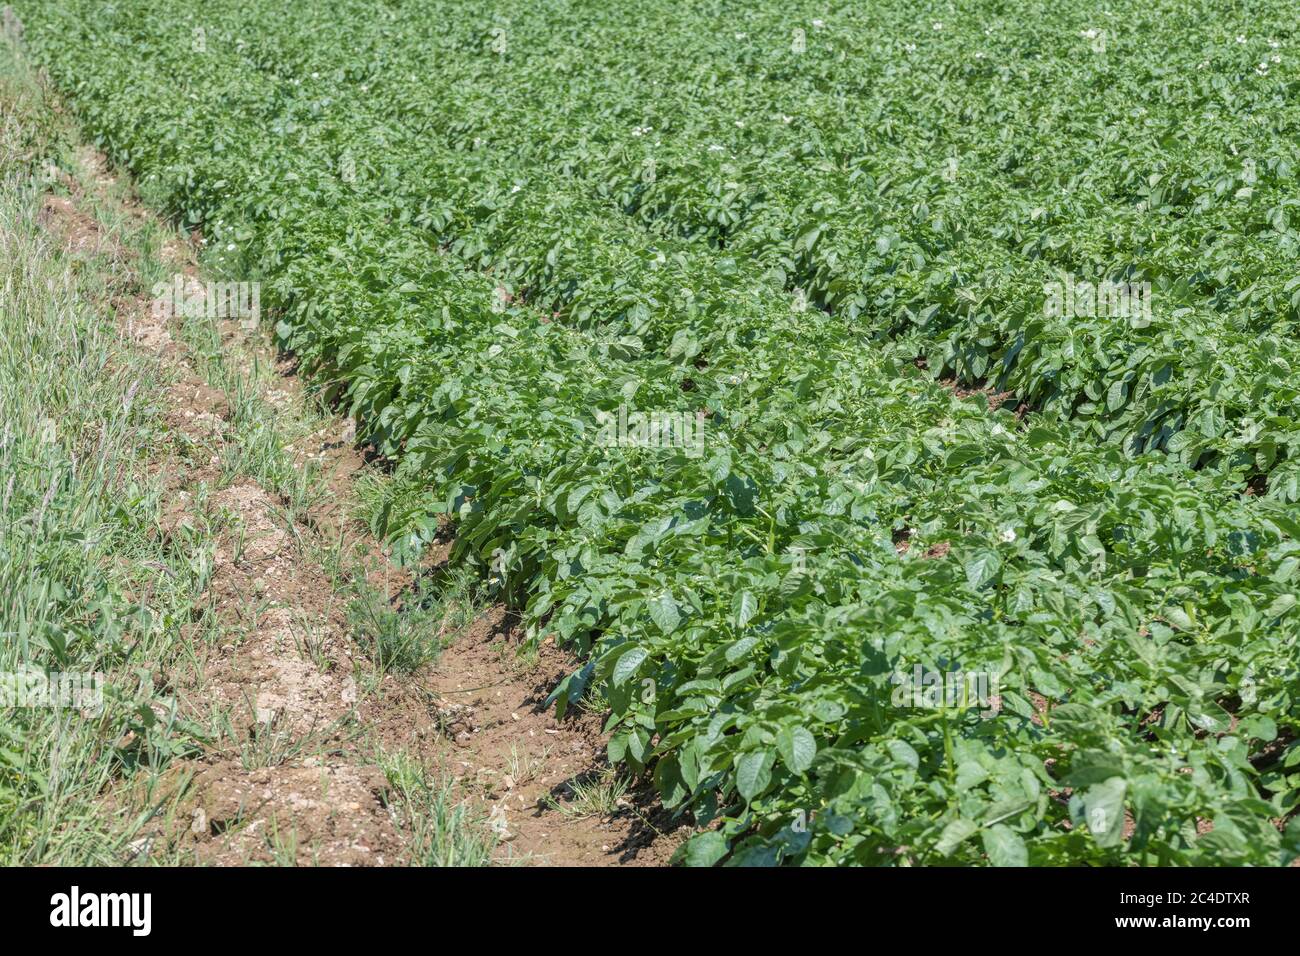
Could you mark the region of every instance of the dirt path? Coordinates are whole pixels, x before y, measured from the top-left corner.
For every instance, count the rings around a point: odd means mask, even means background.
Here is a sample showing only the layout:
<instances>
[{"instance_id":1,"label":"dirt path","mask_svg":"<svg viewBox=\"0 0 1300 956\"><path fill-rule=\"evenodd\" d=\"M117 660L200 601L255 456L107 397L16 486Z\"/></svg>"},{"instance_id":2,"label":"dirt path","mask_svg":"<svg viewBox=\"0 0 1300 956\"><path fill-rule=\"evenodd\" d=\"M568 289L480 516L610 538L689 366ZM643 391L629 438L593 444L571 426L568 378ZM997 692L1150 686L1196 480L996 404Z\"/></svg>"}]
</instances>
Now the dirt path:
<instances>
[{"instance_id":1,"label":"dirt path","mask_svg":"<svg viewBox=\"0 0 1300 956\"><path fill-rule=\"evenodd\" d=\"M167 854L205 864L269 863L347 865L505 861L587 865L664 863L679 842L666 819L605 766L600 713L557 721L541 702L573 662L552 646L520 656L521 634L503 607L478 608L462 593L429 610L411 576L388 563L380 546L354 518L358 478L373 473L356 447L354 424L316 410L290 366L269 352L261 333L234 319L177 316L157 307L147 276L180 274L190 299L206 295L191 242L181 242L147 212L99 155L83 149L74 170L45 201L42 221L72 255L107 255L116 273L106 284L123 336L159 360L172 383L160 397L169 434L152 466L168 493L163 534L210 566L206 594L194 614L192 647L182 664L152 677L171 690L202 751L171 760L164 785L150 794L112 794L109 799L154 808L131 850L139 863ZM437 659L400 669L376 652L390 631L437 644ZM434 557L431 578L446 572Z\"/></svg>"}]
</instances>

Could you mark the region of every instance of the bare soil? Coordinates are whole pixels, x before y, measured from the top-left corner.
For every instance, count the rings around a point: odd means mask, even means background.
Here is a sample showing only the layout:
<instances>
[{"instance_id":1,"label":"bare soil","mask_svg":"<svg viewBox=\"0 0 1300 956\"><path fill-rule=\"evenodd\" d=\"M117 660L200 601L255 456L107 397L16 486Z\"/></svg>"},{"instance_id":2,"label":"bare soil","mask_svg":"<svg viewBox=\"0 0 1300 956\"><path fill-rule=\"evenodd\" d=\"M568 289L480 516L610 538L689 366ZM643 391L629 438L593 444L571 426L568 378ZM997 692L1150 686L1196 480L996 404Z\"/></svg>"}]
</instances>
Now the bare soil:
<instances>
[{"instance_id":1,"label":"bare soil","mask_svg":"<svg viewBox=\"0 0 1300 956\"><path fill-rule=\"evenodd\" d=\"M472 803L498 838L496 859L551 865L663 864L683 837L644 791L630 790L609 813L590 815L571 806L574 781L609 778L599 713L558 721L542 703L551 688L576 662L548 643L530 666L522 667L515 653L523 637L505 608L495 606L452 641L436 662L410 675L377 674L350 633L345 604L312 544L344 534L368 556L369 576L398 604L412 576L387 563L381 545L351 518L353 481L368 467L352 422L337 418L290 449L300 464L315 463L324 494L297 519L276 495L246 477L222 485L220 463L232 439L230 398L207 381L172 318L156 315L126 250L94 216L104 206L137 222L151 214L119 186L103 157L87 150L80 160L90 175L63 183L70 196L47 195L41 217L49 232L73 255L105 256L128 280L112 284L112 305L124 338L157 357L172 383L158 399L174 440L148 466L168 492L163 529L174 547L190 547L198 528L215 535L210 584L202 603L218 624L212 641L196 635L192 658L156 679L173 688L185 718L203 725L226 723L229 738L212 742L201 756L172 762L167 775L175 814L157 820L133 849L144 860L156 840L185 850L200 864L237 865L251 862L381 866L408 861L409 832L392 807L387 779L373 758L377 748L415 753L434 773L454 778L459 796ZM277 368L282 373L262 398L279 409L304 400L292 361L272 354L260 334L232 320L218 323L228 360ZM184 275L192 291L202 290L194 242L175 240L164 251L170 267Z\"/></svg>"}]
</instances>

